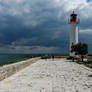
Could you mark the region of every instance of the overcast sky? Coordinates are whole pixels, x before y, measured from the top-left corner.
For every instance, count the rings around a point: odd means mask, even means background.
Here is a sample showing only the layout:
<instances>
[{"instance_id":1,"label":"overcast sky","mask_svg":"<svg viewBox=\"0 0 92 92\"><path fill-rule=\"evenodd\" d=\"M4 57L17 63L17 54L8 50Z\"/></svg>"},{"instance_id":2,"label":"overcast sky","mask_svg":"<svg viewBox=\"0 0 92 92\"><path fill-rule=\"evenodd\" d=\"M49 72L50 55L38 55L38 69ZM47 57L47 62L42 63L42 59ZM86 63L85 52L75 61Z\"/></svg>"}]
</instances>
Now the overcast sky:
<instances>
[{"instance_id":1,"label":"overcast sky","mask_svg":"<svg viewBox=\"0 0 92 92\"><path fill-rule=\"evenodd\" d=\"M90 0L0 0L0 53L68 53L69 43L69 30L68 19L73 10L77 13L79 18L80 18L79 31L79 41L88 43L89 47L89 53L92 53L92 47L91 49L92 43L92 1Z\"/></svg>"}]
</instances>

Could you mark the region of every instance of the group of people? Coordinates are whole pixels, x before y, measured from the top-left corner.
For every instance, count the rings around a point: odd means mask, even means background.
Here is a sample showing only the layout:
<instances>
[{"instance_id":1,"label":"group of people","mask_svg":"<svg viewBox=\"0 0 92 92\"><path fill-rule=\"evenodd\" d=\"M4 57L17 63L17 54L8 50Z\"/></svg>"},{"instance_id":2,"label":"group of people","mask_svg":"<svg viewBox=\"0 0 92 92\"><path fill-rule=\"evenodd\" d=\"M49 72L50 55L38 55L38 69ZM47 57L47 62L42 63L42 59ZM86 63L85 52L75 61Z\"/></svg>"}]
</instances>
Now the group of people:
<instances>
[{"instance_id":1,"label":"group of people","mask_svg":"<svg viewBox=\"0 0 92 92\"><path fill-rule=\"evenodd\" d=\"M52 58L53 61L55 57L54 55L48 56L48 54L46 54L45 57L45 59L48 59L49 57Z\"/></svg>"}]
</instances>

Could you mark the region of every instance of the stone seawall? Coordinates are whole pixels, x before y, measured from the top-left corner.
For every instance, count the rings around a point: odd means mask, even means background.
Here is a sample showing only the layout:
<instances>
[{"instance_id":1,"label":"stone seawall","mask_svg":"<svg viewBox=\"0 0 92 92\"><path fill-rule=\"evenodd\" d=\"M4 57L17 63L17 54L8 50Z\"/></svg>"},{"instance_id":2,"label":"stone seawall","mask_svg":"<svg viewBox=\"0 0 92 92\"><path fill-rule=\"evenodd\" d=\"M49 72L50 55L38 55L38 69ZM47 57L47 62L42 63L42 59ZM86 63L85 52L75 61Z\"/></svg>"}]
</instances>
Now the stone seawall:
<instances>
[{"instance_id":1,"label":"stone seawall","mask_svg":"<svg viewBox=\"0 0 92 92\"><path fill-rule=\"evenodd\" d=\"M17 63L6 65L2 67L0 67L0 81L14 74L19 71L32 64L33 63L34 63L40 59L40 57L36 57L38 58L34 58L22 61Z\"/></svg>"}]
</instances>

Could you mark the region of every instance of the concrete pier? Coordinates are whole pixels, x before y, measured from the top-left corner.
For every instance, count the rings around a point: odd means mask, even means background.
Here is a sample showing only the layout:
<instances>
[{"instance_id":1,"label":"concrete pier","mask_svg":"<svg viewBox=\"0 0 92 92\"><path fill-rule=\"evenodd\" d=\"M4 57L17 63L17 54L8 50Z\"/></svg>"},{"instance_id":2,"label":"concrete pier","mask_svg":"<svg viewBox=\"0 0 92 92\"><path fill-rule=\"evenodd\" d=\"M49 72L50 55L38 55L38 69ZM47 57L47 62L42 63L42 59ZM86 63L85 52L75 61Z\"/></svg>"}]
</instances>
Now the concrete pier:
<instances>
[{"instance_id":1,"label":"concrete pier","mask_svg":"<svg viewBox=\"0 0 92 92\"><path fill-rule=\"evenodd\" d=\"M64 59L55 59L54 61L50 59L48 60L37 60L39 61L35 63L22 70L10 77L0 82L0 92L92 92L92 71L90 69L86 69L86 67L82 65L77 64L73 62L69 62L68 60Z\"/></svg>"}]
</instances>

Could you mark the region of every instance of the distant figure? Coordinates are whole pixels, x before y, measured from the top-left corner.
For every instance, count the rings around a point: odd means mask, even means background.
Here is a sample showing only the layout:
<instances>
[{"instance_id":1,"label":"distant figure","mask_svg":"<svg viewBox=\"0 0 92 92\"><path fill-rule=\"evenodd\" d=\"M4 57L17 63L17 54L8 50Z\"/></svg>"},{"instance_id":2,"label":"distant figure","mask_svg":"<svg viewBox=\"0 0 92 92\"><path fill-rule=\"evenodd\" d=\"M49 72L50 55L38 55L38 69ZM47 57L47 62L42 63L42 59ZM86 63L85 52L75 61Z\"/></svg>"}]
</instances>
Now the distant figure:
<instances>
[{"instance_id":1,"label":"distant figure","mask_svg":"<svg viewBox=\"0 0 92 92\"><path fill-rule=\"evenodd\" d=\"M48 54L46 54L45 57L46 61L48 58Z\"/></svg>"},{"instance_id":2,"label":"distant figure","mask_svg":"<svg viewBox=\"0 0 92 92\"><path fill-rule=\"evenodd\" d=\"M54 55L52 55L52 60L54 60Z\"/></svg>"}]
</instances>

